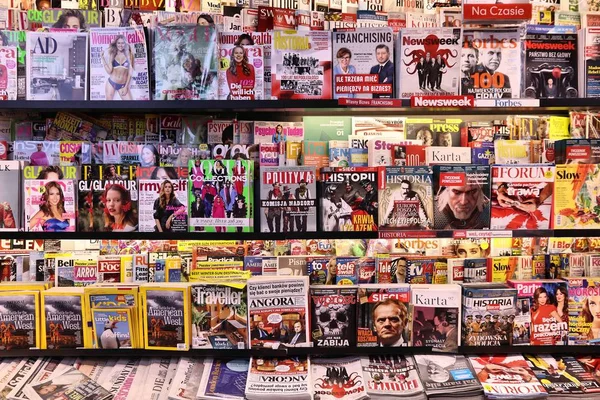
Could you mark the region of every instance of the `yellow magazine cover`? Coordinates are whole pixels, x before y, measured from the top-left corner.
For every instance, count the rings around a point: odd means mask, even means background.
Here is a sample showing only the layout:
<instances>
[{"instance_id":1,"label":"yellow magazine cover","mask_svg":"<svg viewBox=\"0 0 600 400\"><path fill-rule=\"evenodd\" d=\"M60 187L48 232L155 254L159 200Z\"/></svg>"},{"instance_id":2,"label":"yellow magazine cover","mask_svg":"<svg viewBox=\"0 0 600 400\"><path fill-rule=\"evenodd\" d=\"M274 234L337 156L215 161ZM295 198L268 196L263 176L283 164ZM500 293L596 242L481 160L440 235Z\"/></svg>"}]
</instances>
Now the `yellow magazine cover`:
<instances>
[{"instance_id":1,"label":"yellow magazine cover","mask_svg":"<svg viewBox=\"0 0 600 400\"><path fill-rule=\"evenodd\" d=\"M53 282L2 282L0 285L0 291L28 290L39 291L47 290L53 286Z\"/></svg>"},{"instance_id":2,"label":"yellow magazine cover","mask_svg":"<svg viewBox=\"0 0 600 400\"><path fill-rule=\"evenodd\" d=\"M144 347L147 349L189 351L191 340L190 297L190 285L186 283L164 283L162 284L146 284L140 288L142 297L143 329Z\"/></svg>"},{"instance_id":3,"label":"yellow magazine cover","mask_svg":"<svg viewBox=\"0 0 600 400\"><path fill-rule=\"evenodd\" d=\"M132 308L132 320L141 322L139 310L140 302L138 285L134 284L123 284L119 285L112 283L110 286L98 284L91 286L85 288L85 302L86 312L85 314L88 327L93 323L92 314L92 309L128 308ZM88 348L98 348L95 336L89 334L89 339L85 347ZM136 323L134 328L137 329L137 338L141 337L141 331L142 327L140 323Z\"/></svg>"},{"instance_id":4,"label":"yellow magazine cover","mask_svg":"<svg viewBox=\"0 0 600 400\"><path fill-rule=\"evenodd\" d=\"M93 332L95 341L99 349L117 349L134 348L138 347L135 322L132 316L133 313L131 308L98 308L92 310Z\"/></svg>"},{"instance_id":5,"label":"yellow magazine cover","mask_svg":"<svg viewBox=\"0 0 600 400\"><path fill-rule=\"evenodd\" d=\"M40 322L40 291L20 291L0 291L0 350L31 349L40 348L41 341Z\"/></svg>"},{"instance_id":6,"label":"yellow magazine cover","mask_svg":"<svg viewBox=\"0 0 600 400\"><path fill-rule=\"evenodd\" d=\"M515 272L518 265L518 258L513 256L508 256L504 257L493 257L491 263L488 264L488 268L492 269L488 273L488 281L494 283L505 283L509 279L514 279Z\"/></svg>"},{"instance_id":7,"label":"yellow magazine cover","mask_svg":"<svg viewBox=\"0 0 600 400\"><path fill-rule=\"evenodd\" d=\"M84 326L85 321L84 314L84 297L83 288L55 288L41 293L41 308L42 312L41 331L41 348L54 350L68 348L80 348L85 346L86 336L91 331ZM64 290L66 289L76 289L74 290Z\"/></svg>"},{"instance_id":8,"label":"yellow magazine cover","mask_svg":"<svg viewBox=\"0 0 600 400\"><path fill-rule=\"evenodd\" d=\"M568 229L577 228L596 229L600 227L600 166L595 164L565 164L556 166L556 172L554 197L554 229Z\"/></svg>"},{"instance_id":9,"label":"yellow magazine cover","mask_svg":"<svg viewBox=\"0 0 600 400\"><path fill-rule=\"evenodd\" d=\"M185 280L182 277L182 258L178 256L171 257L167 257L165 261L165 282L181 282Z\"/></svg>"},{"instance_id":10,"label":"yellow magazine cover","mask_svg":"<svg viewBox=\"0 0 600 400\"><path fill-rule=\"evenodd\" d=\"M121 263L120 274L121 272L120 282L125 283L133 283L133 255L130 254L126 255L121 255Z\"/></svg>"}]
</instances>

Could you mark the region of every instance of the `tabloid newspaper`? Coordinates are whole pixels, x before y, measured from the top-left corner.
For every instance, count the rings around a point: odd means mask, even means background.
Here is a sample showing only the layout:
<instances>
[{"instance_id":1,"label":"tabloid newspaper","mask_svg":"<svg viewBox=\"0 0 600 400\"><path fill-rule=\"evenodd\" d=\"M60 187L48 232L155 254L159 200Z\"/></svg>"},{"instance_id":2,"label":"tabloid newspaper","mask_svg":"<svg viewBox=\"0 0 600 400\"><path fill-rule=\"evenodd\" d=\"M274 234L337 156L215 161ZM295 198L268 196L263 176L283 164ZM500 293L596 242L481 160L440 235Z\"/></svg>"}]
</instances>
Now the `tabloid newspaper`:
<instances>
[{"instance_id":1,"label":"tabloid newspaper","mask_svg":"<svg viewBox=\"0 0 600 400\"><path fill-rule=\"evenodd\" d=\"M411 286L411 301L412 331L413 335L412 342L413 347L432 347L444 351L456 351L461 341L461 289L459 285L434 285L422 284Z\"/></svg>"},{"instance_id":2,"label":"tabloid newspaper","mask_svg":"<svg viewBox=\"0 0 600 400\"><path fill-rule=\"evenodd\" d=\"M253 227L252 213L253 207L253 161L239 159L233 160L189 160L188 190L189 214L189 230L193 232L201 230L212 232L245 232L252 231Z\"/></svg>"},{"instance_id":3,"label":"tabloid newspaper","mask_svg":"<svg viewBox=\"0 0 600 400\"><path fill-rule=\"evenodd\" d=\"M522 60L522 53L520 32L518 28L495 29L480 29L463 29L463 44L461 52L461 95L472 95L478 99L520 98L521 94Z\"/></svg>"},{"instance_id":4,"label":"tabloid newspaper","mask_svg":"<svg viewBox=\"0 0 600 400\"><path fill-rule=\"evenodd\" d=\"M511 345L513 336L513 323L516 312L517 290L509 288L505 285L491 285L486 283L482 285L476 284L463 284L463 308L462 313L463 333L462 343L466 346L494 346Z\"/></svg>"},{"instance_id":5,"label":"tabloid newspaper","mask_svg":"<svg viewBox=\"0 0 600 400\"><path fill-rule=\"evenodd\" d=\"M429 229L433 227L433 203L432 172L429 167L385 167L385 177L380 176L379 201L379 207L382 211L379 216L379 230L420 229Z\"/></svg>"},{"instance_id":6,"label":"tabloid newspaper","mask_svg":"<svg viewBox=\"0 0 600 400\"><path fill-rule=\"evenodd\" d=\"M412 28L410 29L402 29L401 36L396 43L399 61L396 66L396 73L398 85L398 98L409 98L413 96L457 95L460 89L459 81L461 42L461 30L456 28Z\"/></svg>"},{"instance_id":7,"label":"tabloid newspaper","mask_svg":"<svg viewBox=\"0 0 600 400\"><path fill-rule=\"evenodd\" d=\"M149 100L149 86L148 57L146 47L146 39L143 27L128 27L124 28L98 28L90 30L90 100Z\"/></svg>"},{"instance_id":8,"label":"tabloid newspaper","mask_svg":"<svg viewBox=\"0 0 600 400\"><path fill-rule=\"evenodd\" d=\"M548 394L542 385L535 376L533 372L528 365L526 360L520 355L509 355L505 356L471 356L469 359L483 388L486 397L492 400L501 399L517 399L521 398L532 399L546 399Z\"/></svg>"},{"instance_id":9,"label":"tabloid newspaper","mask_svg":"<svg viewBox=\"0 0 600 400\"><path fill-rule=\"evenodd\" d=\"M381 98L392 97L395 89L394 80L394 63L393 33L391 28L370 29L366 28L361 28L354 31L343 31L333 32L333 56L334 60L333 75L334 85L333 98Z\"/></svg>"},{"instance_id":10,"label":"tabloid newspaper","mask_svg":"<svg viewBox=\"0 0 600 400\"><path fill-rule=\"evenodd\" d=\"M187 179L138 179L139 232L184 232L188 231L188 183Z\"/></svg>"},{"instance_id":11,"label":"tabloid newspaper","mask_svg":"<svg viewBox=\"0 0 600 400\"><path fill-rule=\"evenodd\" d=\"M375 356L361 357L362 374L365 381L367 392L372 398L384 398L391 397L400 398L405 397L418 400L422 400L426 399L424 387L419 376L414 358L410 356L396 355L379 355Z\"/></svg>"},{"instance_id":12,"label":"tabloid newspaper","mask_svg":"<svg viewBox=\"0 0 600 400\"><path fill-rule=\"evenodd\" d=\"M111 393L96 382L74 368L69 368L53 375L49 378L27 386L24 388L24 392L30 400L44 400L49 399L48 393L52 394L53 398L64 398L68 399L81 398L93 398L99 400L111 399Z\"/></svg>"},{"instance_id":13,"label":"tabloid newspaper","mask_svg":"<svg viewBox=\"0 0 600 400\"><path fill-rule=\"evenodd\" d=\"M88 62L88 34L84 32L27 32L27 55L26 59L27 73L27 100L88 100L87 90Z\"/></svg>"},{"instance_id":14,"label":"tabloid newspaper","mask_svg":"<svg viewBox=\"0 0 600 400\"><path fill-rule=\"evenodd\" d=\"M252 278L248 281L248 305L249 325L248 334L251 347L255 349L268 348L276 349L281 346L309 346L310 334L308 327L308 318L309 314L308 305L308 295L309 277L266 277L262 278L258 277ZM295 338L295 344L288 343ZM300 333L299 337L295 334L291 332Z\"/></svg>"},{"instance_id":15,"label":"tabloid newspaper","mask_svg":"<svg viewBox=\"0 0 600 400\"><path fill-rule=\"evenodd\" d=\"M154 100L186 100L217 99L218 79L218 68L217 35L214 27L195 25L167 25L154 28L153 48L155 88L154 95Z\"/></svg>"},{"instance_id":16,"label":"tabloid newspaper","mask_svg":"<svg viewBox=\"0 0 600 400\"><path fill-rule=\"evenodd\" d=\"M219 69L218 80L219 86L218 91L219 99L224 100L264 100L264 51L263 46L235 45L228 45L220 44L219 49Z\"/></svg>"},{"instance_id":17,"label":"tabloid newspaper","mask_svg":"<svg viewBox=\"0 0 600 400\"><path fill-rule=\"evenodd\" d=\"M54 232L59 231L70 232L74 232L76 226L75 219L76 215L75 210L76 199L75 192L74 181L70 180L30 180L28 179L24 181L24 195L25 223L28 231L37 231Z\"/></svg>"},{"instance_id":18,"label":"tabloid newspaper","mask_svg":"<svg viewBox=\"0 0 600 400\"><path fill-rule=\"evenodd\" d=\"M552 208L555 170L553 166L530 165L532 166L492 166L491 216L490 229L549 229L552 218Z\"/></svg>"},{"instance_id":19,"label":"tabloid newspaper","mask_svg":"<svg viewBox=\"0 0 600 400\"><path fill-rule=\"evenodd\" d=\"M312 388L314 396L321 400L333 400L341 398L352 400L360 400L369 398L366 391L366 387L362 373L361 360L357 355L356 357L334 358L315 358L311 359L311 370Z\"/></svg>"},{"instance_id":20,"label":"tabloid newspaper","mask_svg":"<svg viewBox=\"0 0 600 400\"><path fill-rule=\"evenodd\" d=\"M247 304L245 284L207 283L195 284L191 287L192 307L192 348L237 349L247 349L247 319L246 314Z\"/></svg>"},{"instance_id":21,"label":"tabloid newspaper","mask_svg":"<svg viewBox=\"0 0 600 400\"><path fill-rule=\"evenodd\" d=\"M323 285L325 286L311 287L309 293L311 304L311 339L315 347L356 347L356 333L357 309L358 305L357 296L357 287L347 285L341 286L335 285Z\"/></svg>"},{"instance_id":22,"label":"tabloid newspaper","mask_svg":"<svg viewBox=\"0 0 600 400\"><path fill-rule=\"evenodd\" d=\"M245 394L246 398L250 400L260 400L269 397L288 397L296 399L310 399L312 394L310 374L310 361L306 358L272 358L254 357L250 359L250 366L246 383Z\"/></svg>"},{"instance_id":23,"label":"tabloid newspaper","mask_svg":"<svg viewBox=\"0 0 600 400\"><path fill-rule=\"evenodd\" d=\"M17 47L12 46L0 47L0 70L2 73L0 76L0 100L17 100L18 89L17 82Z\"/></svg>"},{"instance_id":24,"label":"tabloid newspaper","mask_svg":"<svg viewBox=\"0 0 600 400\"><path fill-rule=\"evenodd\" d=\"M265 167L260 170L261 180L260 206L261 220L261 232L316 232L317 197L316 190L316 177L315 168L308 166L299 166L297 167Z\"/></svg>"},{"instance_id":25,"label":"tabloid newspaper","mask_svg":"<svg viewBox=\"0 0 600 400\"><path fill-rule=\"evenodd\" d=\"M461 355L415 355L414 357L418 368L419 374L428 397L445 396L454 396L465 395L480 396L482 389L475 372L468 359Z\"/></svg>"},{"instance_id":26,"label":"tabloid newspaper","mask_svg":"<svg viewBox=\"0 0 600 400\"><path fill-rule=\"evenodd\" d=\"M358 292L359 304L358 308L357 347L405 347L410 343L410 327L408 320L410 293L410 285L400 284L387 285L381 284L361 284ZM384 318L396 315L399 319L399 325L390 329L385 320L379 322L377 318Z\"/></svg>"},{"instance_id":27,"label":"tabloid newspaper","mask_svg":"<svg viewBox=\"0 0 600 400\"><path fill-rule=\"evenodd\" d=\"M540 34L528 33L524 40L525 54L524 68L525 80L523 97L540 98L552 98L579 97L578 76L578 59L577 34Z\"/></svg>"},{"instance_id":28,"label":"tabloid newspaper","mask_svg":"<svg viewBox=\"0 0 600 400\"><path fill-rule=\"evenodd\" d=\"M580 31L580 38L579 45L581 49L581 64L579 72L583 80L583 92L581 97L600 97L600 59L597 42L600 38L600 27L588 27Z\"/></svg>"},{"instance_id":29,"label":"tabloid newspaper","mask_svg":"<svg viewBox=\"0 0 600 400\"><path fill-rule=\"evenodd\" d=\"M324 31L297 32L293 31L273 31L273 37L271 70L272 84L272 97L276 99L330 99L332 88L332 74L331 33Z\"/></svg>"}]
</instances>

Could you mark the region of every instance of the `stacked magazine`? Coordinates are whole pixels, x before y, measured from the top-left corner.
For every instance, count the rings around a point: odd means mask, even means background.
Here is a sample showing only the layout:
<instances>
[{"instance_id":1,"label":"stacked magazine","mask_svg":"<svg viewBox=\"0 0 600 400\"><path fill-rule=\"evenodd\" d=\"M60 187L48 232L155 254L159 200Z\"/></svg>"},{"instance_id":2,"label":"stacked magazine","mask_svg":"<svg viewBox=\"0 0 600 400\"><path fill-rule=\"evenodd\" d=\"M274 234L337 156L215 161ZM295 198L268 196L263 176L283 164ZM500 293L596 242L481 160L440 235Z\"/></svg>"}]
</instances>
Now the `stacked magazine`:
<instances>
[{"instance_id":1,"label":"stacked magazine","mask_svg":"<svg viewBox=\"0 0 600 400\"><path fill-rule=\"evenodd\" d=\"M369 398L362 374L361 361L359 356L350 356L342 358L316 358L311 360L312 389L315 399L324 400L333 400L342 398L348 400L360 400Z\"/></svg>"},{"instance_id":2,"label":"stacked magazine","mask_svg":"<svg viewBox=\"0 0 600 400\"><path fill-rule=\"evenodd\" d=\"M291 400L309 400L313 397L311 396L310 377L310 366L308 358L251 358L250 363L245 391L245 395L248 400L263 400L269 398Z\"/></svg>"},{"instance_id":3,"label":"stacked magazine","mask_svg":"<svg viewBox=\"0 0 600 400\"><path fill-rule=\"evenodd\" d=\"M484 399L482 388L468 359L460 355L416 355L415 358L420 376L428 399L454 399L459 398L463 400L480 399Z\"/></svg>"},{"instance_id":4,"label":"stacked magazine","mask_svg":"<svg viewBox=\"0 0 600 400\"><path fill-rule=\"evenodd\" d=\"M423 385L419 377L414 358L410 356L394 355L375 356L361 357L361 363L363 375L368 394L371 400L383 400L403 398L408 398L412 400L426 400L427 398Z\"/></svg>"}]
</instances>

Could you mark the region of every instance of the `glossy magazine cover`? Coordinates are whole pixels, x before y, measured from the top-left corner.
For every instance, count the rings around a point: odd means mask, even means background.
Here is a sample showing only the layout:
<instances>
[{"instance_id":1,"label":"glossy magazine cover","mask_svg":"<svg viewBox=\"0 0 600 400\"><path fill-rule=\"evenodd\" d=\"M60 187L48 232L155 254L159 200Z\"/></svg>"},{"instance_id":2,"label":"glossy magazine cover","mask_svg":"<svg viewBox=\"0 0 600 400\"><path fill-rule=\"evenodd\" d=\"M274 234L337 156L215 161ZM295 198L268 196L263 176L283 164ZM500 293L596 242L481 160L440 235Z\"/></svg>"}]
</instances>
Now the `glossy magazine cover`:
<instances>
[{"instance_id":1,"label":"glossy magazine cover","mask_svg":"<svg viewBox=\"0 0 600 400\"><path fill-rule=\"evenodd\" d=\"M76 203L74 181L70 180L24 180L24 195L25 223L28 231L61 232L74 232L76 227L76 220L75 205Z\"/></svg>"}]
</instances>

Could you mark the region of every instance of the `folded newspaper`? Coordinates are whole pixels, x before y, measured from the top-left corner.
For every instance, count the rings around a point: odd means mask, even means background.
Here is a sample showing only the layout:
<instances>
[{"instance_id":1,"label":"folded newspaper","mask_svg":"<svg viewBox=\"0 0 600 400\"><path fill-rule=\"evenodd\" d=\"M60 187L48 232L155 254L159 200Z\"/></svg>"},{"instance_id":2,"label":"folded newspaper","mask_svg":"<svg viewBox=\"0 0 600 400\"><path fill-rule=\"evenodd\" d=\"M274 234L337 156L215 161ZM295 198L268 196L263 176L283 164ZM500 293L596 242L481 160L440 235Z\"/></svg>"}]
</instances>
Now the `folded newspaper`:
<instances>
[{"instance_id":1,"label":"folded newspaper","mask_svg":"<svg viewBox=\"0 0 600 400\"><path fill-rule=\"evenodd\" d=\"M47 379L34 384L25 386L24 391L29 400L75 399L82 400L103 400L112 398L111 393L79 371L72 367L55 374Z\"/></svg>"},{"instance_id":2,"label":"folded newspaper","mask_svg":"<svg viewBox=\"0 0 600 400\"><path fill-rule=\"evenodd\" d=\"M250 368L248 375L245 391L245 395L248 400L263 400L269 398L279 399L283 398L287 400L296 399L311 399L312 394L310 384L310 366L308 358L281 358L277 359L261 358L252 358L250 361Z\"/></svg>"}]
</instances>

